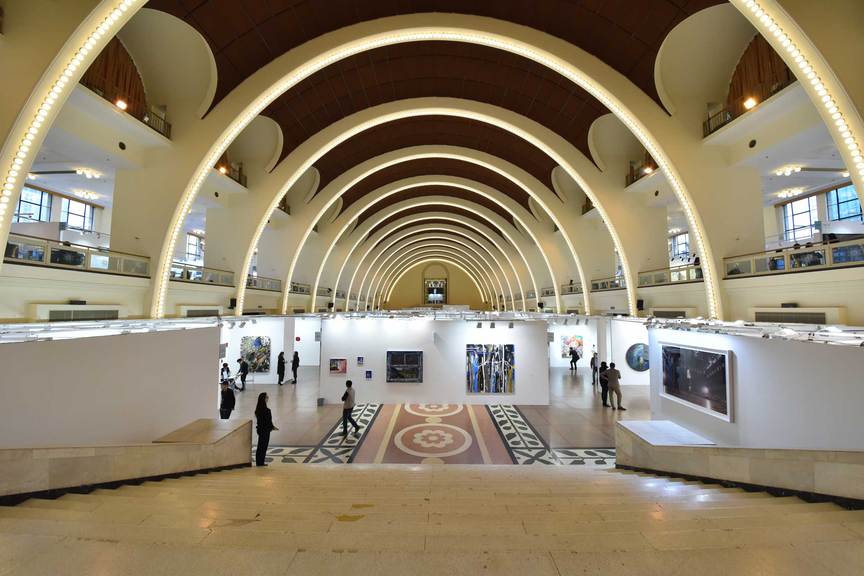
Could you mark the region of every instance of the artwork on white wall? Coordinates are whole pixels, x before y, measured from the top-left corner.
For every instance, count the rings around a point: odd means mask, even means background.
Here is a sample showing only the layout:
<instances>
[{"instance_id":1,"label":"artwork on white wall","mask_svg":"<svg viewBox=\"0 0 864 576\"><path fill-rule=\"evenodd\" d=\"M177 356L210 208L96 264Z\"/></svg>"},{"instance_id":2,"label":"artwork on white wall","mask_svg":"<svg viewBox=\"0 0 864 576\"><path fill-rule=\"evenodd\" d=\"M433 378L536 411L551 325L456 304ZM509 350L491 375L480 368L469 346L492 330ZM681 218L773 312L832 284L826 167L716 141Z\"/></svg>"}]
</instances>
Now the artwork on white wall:
<instances>
[{"instance_id":1,"label":"artwork on white wall","mask_svg":"<svg viewBox=\"0 0 864 576\"><path fill-rule=\"evenodd\" d=\"M423 383L423 351L387 351L386 382L418 383Z\"/></svg>"},{"instance_id":2,"label":"artwork on white wall","mask_svg":"<svg viewBox=\"0 0 864 576\"><path fill-rule=\"evenodd\" d=\"M732 421L732 394L730 373L731 351L714 350L661 343L662 353L662 383L661 396L686 405L727 421Z\"/></svg>"},{"instance_id":3,"label":"artwork on white wall","mask_svg":"<svg viewBox=\"0 0 864 576\"><path fill-rule=\"evenodd\" d=\"M571 348L575 348L579 354L580 358L584 356L583 350L584 346L584 340L582 336L573 334L573 335L560 335L561 347L561 358L570 358L570 352Z\"/></svg>"},{"instance_id":4,"label":"artwork on white wall","mask_svg":"<svg viewBox=\"0 0 864 576\"><path fill-rule=\"evenodd\" d=\"M249 365L250 372L255 373L264 373L269 372L270 368L271 340L269 336L243 336L241 339L241 356Z\"/></svg>"},{"instance_id":5,"label":"artwork on white wall","mask_svg":"<svg viewBox=\"0 0 864 576\"><path fill-rule=\"evenodd\" d=\"M648 345L643 343L637 343L630 346L627 351L625 357L628 366L633 370L637 372L643 372L649 369L649 354Z\"/></svg>"},{"instance_id":6,"label":"artwork on white wall","mask_svg":"<svg viewBox=\"0 0 864 576\"><path fill-rule=\"evenodd\" d=\"M515 390L515 346L511 344L467 344L466 349L466 385L468 394L513 394Z\"/></svg>"},{"instance_id":7,"label":"artwork on white wall","mask_svg":"<svg viewBox=\"0 0 864 576\"><path fill-rule=\"evenodd\" d=\"M329 361L329 371L330 375L343 375L347 373L347 359L341 358L330 358Z\"/></svg>"}]
</instances>

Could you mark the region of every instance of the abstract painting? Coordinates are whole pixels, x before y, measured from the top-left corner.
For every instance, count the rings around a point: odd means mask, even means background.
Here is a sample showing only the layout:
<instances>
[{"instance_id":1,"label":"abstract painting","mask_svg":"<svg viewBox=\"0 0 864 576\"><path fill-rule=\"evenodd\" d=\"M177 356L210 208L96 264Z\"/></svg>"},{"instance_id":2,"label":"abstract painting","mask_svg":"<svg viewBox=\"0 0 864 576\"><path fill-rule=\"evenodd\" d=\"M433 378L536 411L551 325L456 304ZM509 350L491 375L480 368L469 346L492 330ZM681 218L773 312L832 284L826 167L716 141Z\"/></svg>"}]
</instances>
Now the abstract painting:
<instances>
[{"instance_id":1,"label":"abstract painting","mask_svg":"<svg viewBox=\"0 0 864 576\"><path fill-rule=\"evenodd\" d=\"M515 346L511 344L468 344L466 348L466 376L467 392L471 394L513 394L515 390Z\"/></svg>"},{"instance_id":2,"label":"abstract painting","mask_svg":"<svg viewBox=\"0 0 864 576\"><path fill-rule=\"evenodd\" d=\"M625 357L628 366L633 370L637 372L643 372L649 369L648 345L643 343L637 343L630 346L627 351Z\"/></svg>"},{"instance_id":3,"label":"abstract painting","mask_svg":"<svg viewBox=\"0 0 864 576\"><path fill-rule=\"evenodd\" d=\"M662 344L662 385L661 396L692 406L699 410L731 422L731 393L729 375L730 352L709 350Z\"/></svg>"},{"instance_id":4,"label":"abstract painting","mask_svg":"<svg viewBox=\"0 0 864 576\"><path fill-rule=\"evenodd\" d=\"M423 382L423 351L387 351L386 382L419 383Z\"/></svg>"},{"instance_id":5,"label":"abstract painting","mask_svg":"<svg viewBox=\"0 0 864 576\"><path fill-rule=\"evenodd\" d=\"M362 356L358 356L356 362L357 360L357 366L363 366L364 364L365 358Z\"/></svg>"},{"instance_id":6,"label":"abstract painting","mask_svg":"<svg viewBox=\"0 0 864 576\"><path fill-rule=\"evenodd\" d=\"M330 358L329 361L329 371L330 375L343 375L347 373L347 359L341 358Z\"/></svg>"},{"instance_id":7,"label":"abstract painting","mask_svg":"<svg viewBox=\"0 0 864 576\"><path fill-rule=\"evenodd\" d=\"M560 337L561 345L561 358L570 358L570 349L574 348L578 351L580 358L584 356L583 351L584 342L582 335L563 335Z\"/></svg>"},{"instance_id":8,"label":"abstract painting","mask_svg":"<svg viewBox=\"0 0 864 576\"><path fill-rule=\"evenodd\" d=\"M373 376L373 372L370 370L366 370L365 373L365 379L367 380L371 380Z\"/></svg>"},{"instance_id":9,"label":"abstract painting","mask_svg":"<svg viewBox=\"0 0 864 576\"><path fill-rule=\"evenodd\" d=\"M249 365L249 370L253 373L265 373L270 371L271 339L267 336L243 336L241 339L241 356Z\"/></svg>"}]
</instances>

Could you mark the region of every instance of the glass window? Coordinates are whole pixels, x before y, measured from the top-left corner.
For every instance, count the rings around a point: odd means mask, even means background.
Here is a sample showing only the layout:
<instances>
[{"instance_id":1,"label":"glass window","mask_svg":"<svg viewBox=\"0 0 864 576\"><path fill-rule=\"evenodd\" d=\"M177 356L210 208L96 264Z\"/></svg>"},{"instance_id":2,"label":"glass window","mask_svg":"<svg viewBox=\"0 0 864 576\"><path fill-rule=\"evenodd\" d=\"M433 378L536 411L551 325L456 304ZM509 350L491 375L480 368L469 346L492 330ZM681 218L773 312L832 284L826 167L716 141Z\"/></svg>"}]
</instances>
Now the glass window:
<instances>
[{"instance_id":1,"label":"glass window","mask_svg":"<svg viewBox=\"0 0 864 576\"><path fill-rule=\"evenodd\" d=\"M46 222L50 221L52 198L50 193L31 188L25 186L22 190L16 211L13 217L13 222Z\"/></svg>"},{"instance_id":2,"label":"glass window","mask_svg":"<svg viewBox=\"0 0 864 576\"><path fill-rule=\"evenodd\" d=\"M826 196L829 220L835 221L850 220L862 220L862 211L855 187L852 185L829 191Z\"/></svg>"},{"instance_id":3,"label":"glass window","mask_svg":"<svg viewBox=\"0 0 864 576\"><path fill-rule=\"evenodd\" d=\"M88 204L65 198L63 198L61 205L61 222L65 223L69 228L91 231L93 230L93 206Z\"/></svg>"},{"instance_id":4,"label":"glass window","mask_svg":"<svg viewBox=\"0 0 864 576\"><path fill-rule=\"evenodd\" d=\"M689 243L689 233L685 232L680 234L675 235L669 238L668 243L670 260L673 260L677 258L688 258L690 254Z\"/></svg>"},{"instance_id":5,"label":"glass window","mask_svg":"<svg viewBox=\"0 0 864 576\"><path fill-rule=\"evenodd\" d=\"M254 277L258 276L258 251L257 247L253 253L252 261L251 260L248 274Z\"/></svg>"},{"instance_id":6,"label":"glass window","mask_svg":"<svg viewBox=\"0 0 864 576\"><path fill-rule=\"evenodd\" d=\"M815 232L814 223L818 220L817 203L815 195L788 203L783 206L785 239L790 241L809 240Z\"/></svg>"},{"instance_id":7,"label":"glass window","mask_svg":"<svg viewBox=\"0 0 864 576\"><path fill-rule=\"evenodd\" d=\"M203 261L204 247L204 242L202 238L193 234L187 234L186 239L186 261L197 262Z\"/></svg>"}]
</instances>

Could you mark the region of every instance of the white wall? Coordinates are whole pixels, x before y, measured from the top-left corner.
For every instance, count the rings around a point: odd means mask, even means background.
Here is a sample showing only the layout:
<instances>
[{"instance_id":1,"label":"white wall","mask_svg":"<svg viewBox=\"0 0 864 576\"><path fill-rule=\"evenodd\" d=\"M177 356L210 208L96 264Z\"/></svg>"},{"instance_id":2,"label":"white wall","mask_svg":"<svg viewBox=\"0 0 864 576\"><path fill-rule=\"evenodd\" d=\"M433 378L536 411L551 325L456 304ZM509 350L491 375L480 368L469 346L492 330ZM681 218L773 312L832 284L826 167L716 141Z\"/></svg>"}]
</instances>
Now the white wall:
<instances>
[{"instance_id":1,"label":"white wall","mask_svg":"<svg viewBox=\"0 0 864 576\"><path fill-rule=\"evenodd\" d=\"M261 373L250 373L247 383L253 382L257 384L277 384L277 360L279 352L284 351L286 359L286 374L290 375L290 361L292 354L290 346L293 333L293 321L289 318L256 318L254 323L250 320L245 320L245 326L241 329L240 322L235 321L232 329L230 319L226 318L221 329L221 342L228 344L226 360L234 375L239 367L237 360L240 356L242 337L247 336L255 337L260 336L268 336L271 341L270 371ZM286 326L292 331L286 339Z\"/></svg>"},{"instance_id":2,"label":"white wall","mask_svg":"<svg viewBox=\"0 0 864 576\"><path fill-rule=\"evenodd\" d=\"M570 318L567 325L560 323L549 326L548 331L553 332L554 336L553 342L549 343L549 365L553 367L569 367L570 359L561 357L561 336L581 335L583 339L583 350L577 366L581 368L590 366L591 351L597 347L597 318L592 322L583 316L578 318Z\"/></svg>"},{"instance_id":3,"label":"white wall","mask_svg":"<svg viewBox=\"0 0 864 576\"><path fill-rule=\"evenodd\" d=\"M0 448L17 448L51 446L79 446L127 443L147 443L199 418L215 417L218 393L216 363L218 352L218 328L213 327L160 332L34 342L0 344L0 393Z\"/></svg>"},{"instance_id":4,"label":"white wall","mask_svg":"<svg viewBox=\"0 0 864 576\"><path fill-rule=\"evenodd\" d=\"M864 421L861 417L861 408L864 404L864 352L859 348L672 330L650 329L651 405L654 418L671 420L722 445L758 448L864 450ZM658 341L721 350L731 350L732 422L727 422L660 396L662 381L661 349Z\"/></svg>"},{"instance_id":5,"label":"white wall","mask_svg":"<svg viewBox=\"0 0 864 576\"><path fill-rule=\"evenodd\" d=\"M299 353L300 357L301 366L318 366L320 363L320 343L315 340L315 333L321 330L321 320L318 318L312 318L298 317L292 319L294 326L294 339L292 353L295 350ZM295 339L299 337L299 342Z\"/></svg>"},{"instance_id":6,"label":"white wall","mask_svg":"<svg viewBox=\"0 0 864 576\"><path fill-rule=\"evenodd\" d=\"M637 343L643 343L648 344L648 332L643 321L628 319L612 319L609 325L609 333L611 354L608 361L616 363L616 368L622 373L621 384L628 385L650 385L649 371L639 372L632 370L626 363L626 353L630 346Z\"/></svg>"},{"instance_id":7,"label":"white wall","mask_svg":"<svg viewBox=\"0 0 864 576\"><path fill-rule=\"evenodd\" d=\"M353 379L358 402L398 403L403 402L431 403L518 404L549 404L547 326L545 322L514 322L514 328L509 330L507 322L496 322L496 329L490 329L487 321L479 330L474 322L454 321L436 321L428 319L353 319L335 318L322 321L322 360L320 372L320 394L329 403L339 403L346 379ZM511 395L470 395L466 393L465 344L514 344L516 368L515 393ZM386 383L386 350L423 350L423 383ZM348 358L348 375L329 376L329 358ZM365 380L365 370L373 370L373 380ZM364 356L364 366L357 366L357 356Z\"/></svg>"}]
</instances>

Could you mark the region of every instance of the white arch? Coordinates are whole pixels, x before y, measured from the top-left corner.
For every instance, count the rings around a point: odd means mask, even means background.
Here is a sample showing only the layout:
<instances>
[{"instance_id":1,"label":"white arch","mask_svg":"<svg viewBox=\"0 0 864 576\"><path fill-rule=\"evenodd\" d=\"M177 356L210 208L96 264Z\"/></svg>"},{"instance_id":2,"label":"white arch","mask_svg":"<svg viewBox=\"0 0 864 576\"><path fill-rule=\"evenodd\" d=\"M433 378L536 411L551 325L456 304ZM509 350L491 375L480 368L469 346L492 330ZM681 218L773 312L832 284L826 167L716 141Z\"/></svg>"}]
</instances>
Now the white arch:
<instances>
[{"instance_id":1,"label":"white arch","mask_svg":"<svg viewBox=\"0 0 864 576\"><path fill-rule=\"evenodd\" d=\"M410 265L401 272L399 279L411 269L422 264L432 262L443 262L451 264L463 271L474 284L480 294L482 300L482 292L477 282L471 274L459 263L447 256L436 256L428 259L422 259L425 257L420 257L420 260L411 262Z\"/></svg>"}]
</instances>

